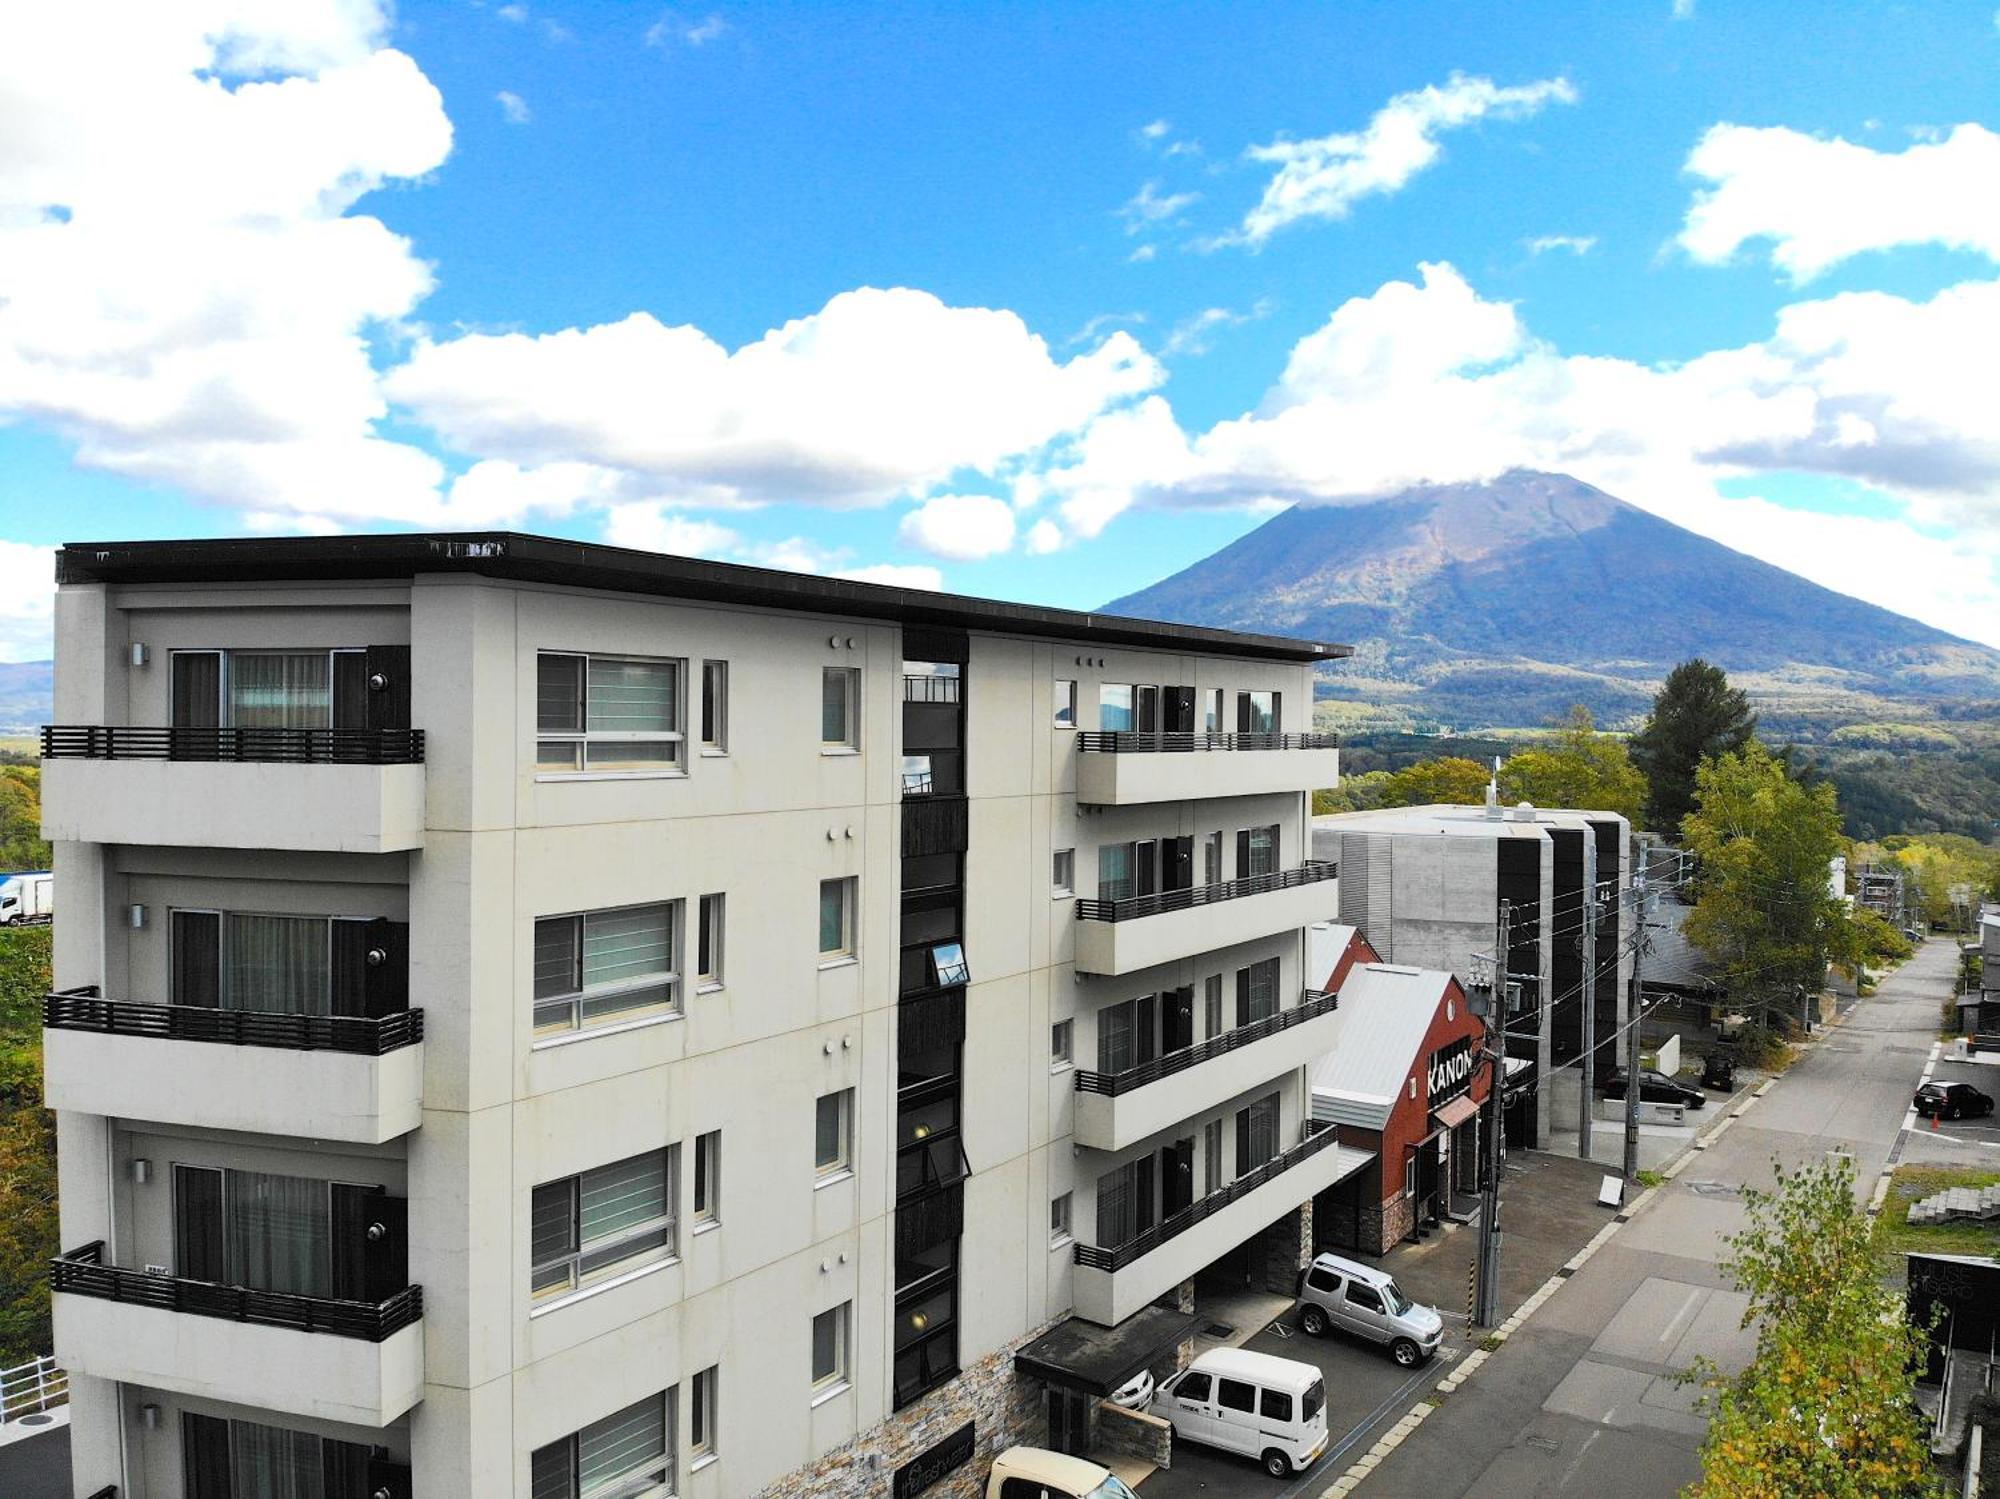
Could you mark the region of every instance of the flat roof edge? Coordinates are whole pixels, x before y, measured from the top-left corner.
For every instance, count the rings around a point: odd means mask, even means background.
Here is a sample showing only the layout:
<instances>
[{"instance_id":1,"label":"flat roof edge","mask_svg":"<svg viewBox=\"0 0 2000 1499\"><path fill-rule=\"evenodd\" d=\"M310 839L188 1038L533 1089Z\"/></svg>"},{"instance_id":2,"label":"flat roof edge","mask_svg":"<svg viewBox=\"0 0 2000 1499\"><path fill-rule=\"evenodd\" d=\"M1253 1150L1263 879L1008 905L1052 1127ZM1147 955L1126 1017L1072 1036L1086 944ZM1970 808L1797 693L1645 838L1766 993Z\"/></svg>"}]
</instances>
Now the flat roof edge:
<instances>
[{"instance_id":1,"label":"flat roof edge","mask_svg":"<svg viewBox=\"0 0 2000 1499\"><path fill-rule=\"evenodd\" d=\"M198 583L263 579L277 582L412 578L425 573L467 573L496 578L948 628L978 630L1147 648L1193 651L1304 663L1351 656L1352 646L942 593L512 532L469 532L66 543L56 553L57 583Z\"/></svg>"}]
</instances>

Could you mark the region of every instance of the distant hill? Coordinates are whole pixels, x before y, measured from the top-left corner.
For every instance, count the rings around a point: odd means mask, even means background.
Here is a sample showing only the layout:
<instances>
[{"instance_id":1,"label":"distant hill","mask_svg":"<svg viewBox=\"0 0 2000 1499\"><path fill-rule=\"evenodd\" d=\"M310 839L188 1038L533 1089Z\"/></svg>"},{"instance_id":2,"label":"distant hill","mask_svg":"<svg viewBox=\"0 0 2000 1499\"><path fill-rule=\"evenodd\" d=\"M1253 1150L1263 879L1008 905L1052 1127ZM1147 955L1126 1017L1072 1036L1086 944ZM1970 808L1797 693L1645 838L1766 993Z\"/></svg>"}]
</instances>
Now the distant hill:
<instances>
[{"instance_id":1,"label":"distant hill","mask_svg":"<svg viewBox=\"0 0 2000 1499\"><path fill-rule=\"evenodd\" d=\"M2000 695L2000 653L1818 585L1693 533L1568 476L1519 470L1487 484L1424 487L1365 504L1292 508L1196 565L1106 606L1107 612L1308 636L1354 644L1355 658L1325 668L1323 692L1462 727L1541 725L1581 701L1612 725L1643 712L1662 677L1676 662L1698 654L1724 667L1756 696L1770 725L1818 740L1843 727L1989 714Z\"/></svg>"},{"instance_id":2,"label":"distant hill","mask_svg":"<svg viewBox=\"0 0 2000 1499\"><path fill-rule=\"evenodd\" d=\"M1694 654L1721 665L1753 696L1767 740L1800 743L1837 784L1851 836L1952 830L1990 839L2000 827L2000 652L1835 592L1674 525L1568 476L1520 470L1487 484L1427 487L1359 505L1292 508L1193 567L1106 606L1108 612L1307 636L1354 645L1356 656L1321 668L1319 719L1349 730L1350 769L1399 764L1424 753L1491 753L1499 742L1464 735L1548 725L1581 701L1609 728L1637 727L1667 669Z\"/></svg>"},{"instance_id":3,"label":"distant hill","mask_svg":"<svg viewBox=\"0 0 2000 1499\"><path fill-rule=\"evenodd\" d=\"M0 663L0 738L33 733L50 720L53 701L53 661L20 663Z\"/></svg>"}]
</instances>

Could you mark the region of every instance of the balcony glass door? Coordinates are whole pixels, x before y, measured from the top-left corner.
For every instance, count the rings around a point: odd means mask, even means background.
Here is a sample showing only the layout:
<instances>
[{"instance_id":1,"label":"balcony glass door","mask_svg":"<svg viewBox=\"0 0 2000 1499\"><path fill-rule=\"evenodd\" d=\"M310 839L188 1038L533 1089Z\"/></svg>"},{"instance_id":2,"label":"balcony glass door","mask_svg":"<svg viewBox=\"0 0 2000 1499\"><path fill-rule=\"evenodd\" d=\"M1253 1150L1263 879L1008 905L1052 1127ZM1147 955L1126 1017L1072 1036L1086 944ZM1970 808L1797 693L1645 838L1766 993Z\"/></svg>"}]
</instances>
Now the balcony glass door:
<instances>
[{"instance_id":1,"label":"balcony glass door","mask_svg":"<svg viewBox=\"0 0 2000 1499\"><path fill-rule=\"evenodd\" d=\"M369 652L345 648L301 651L175 651L171 657L171 706L175 728L298 729L359 728L367 726L371 708ZM385 692L408 688L403 672L380 671Z\"/></svg>"},{"instance_id":2,"label":"balcony glass door","mask_svg":"<svg viewBox=\"0 0 2000 1499\"><path fill-rule=\"evenodd\" d=\"M406 1203L376 1185L339 1183L267 1173L176 1164L174 1169L175 1273L184 1278L281 1293L371 1301L381 1301L407 1283Z\"/></svg>"}]
</instances>

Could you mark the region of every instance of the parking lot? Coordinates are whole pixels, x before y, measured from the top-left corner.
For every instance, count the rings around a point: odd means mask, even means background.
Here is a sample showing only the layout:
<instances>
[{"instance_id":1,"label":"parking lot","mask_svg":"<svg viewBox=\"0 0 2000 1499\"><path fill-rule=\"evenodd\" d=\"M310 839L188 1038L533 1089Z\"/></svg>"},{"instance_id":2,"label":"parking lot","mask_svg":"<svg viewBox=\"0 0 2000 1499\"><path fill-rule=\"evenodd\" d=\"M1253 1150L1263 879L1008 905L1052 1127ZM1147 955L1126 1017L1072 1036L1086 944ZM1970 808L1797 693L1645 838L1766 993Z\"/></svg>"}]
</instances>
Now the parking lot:
<instances>
[{"instance_id":1,"label":"parking lot","mask_svg":"<svg viewBox=\"0 0 2000 1499\"><path fill-rule=\"evenodd\" d=\"M1923 1117L1914 1120L1899 1157L1903 1161L1964 1165L2000 1163L2000 1112L1977 1118L1943 1119L1935 1121ZM2000 1055L1989 1061L1956 1061L1940 1058L1931 1079L1940 1083L1964 1082L2000 1100Z\"/></svg>"},{"instance_id":2,"label":"parking lot","mask_svg":"<svg viewBox=\"0 0 2000 1499\"><path fill-rule=\"evenodd\" d=\"M1353 1256L1391 1270L1407 1295L1440 1309L1446 1334L1436 1358L1412 1371L1399 1368L1384 1349L1337 1333L1317 1340L1299 1330L1296 1307L1241 1345L1252 1350L1313 1363L1321 1369L1326 1386L1329 1448L1307 1473L1282 1484L1264 1476L1255 1461L1176 1441L1171 1469L1158 1471L1140 1485L1141 1499L1267 1491L1276 1499L1318 1492L1393 1424L1484 1335L1466 1327L1466 1290L1477 1239L1476 1230L1460 1228L1399 1249L1384 1257ZM1611 1215L1595 1201L1602 1167L1541 1152L1520 1152L1508 1160L1503 1191L1502 1316L1511 1312L1589 1240Z\"/></svg>"}]
</instances>

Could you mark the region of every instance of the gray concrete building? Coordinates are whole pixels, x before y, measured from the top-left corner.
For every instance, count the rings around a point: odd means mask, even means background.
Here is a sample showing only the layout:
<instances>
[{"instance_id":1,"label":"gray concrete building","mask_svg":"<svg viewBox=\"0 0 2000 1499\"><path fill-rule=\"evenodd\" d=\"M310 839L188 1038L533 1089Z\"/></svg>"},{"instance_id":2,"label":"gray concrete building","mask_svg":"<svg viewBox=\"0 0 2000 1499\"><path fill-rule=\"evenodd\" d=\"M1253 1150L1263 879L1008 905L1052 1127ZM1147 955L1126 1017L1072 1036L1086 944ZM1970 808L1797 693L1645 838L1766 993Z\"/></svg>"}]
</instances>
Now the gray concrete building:
<instances>
[{"instance_id":1,"label":"gray concrete building","mask_svg":"<svg viewBox=\"0 0 2000 1499\"><path fill-rule=\"evenodd\" d=\"M1507 970L1520 989L1520 1010L1508 1021L1510 1143L1533 1146L1545 1143L1553 1127L1577 1120L1581 1099L1578 1060L1590 1035L1600 1071L1621 1064L1614 1043L1628 1017L1636 904L1629 895L1633 843L1628 819L1603 811L1499 806L1490 799L1487 806L1429 805L1315 817L1313 854L1341 865L1340 921L1357 926L1387 963L1451 971L1466 985L1475 979L1475 955L1494 952L1500 903L1507 901L1512 915ZM1596 954L1595 1004L1587 1021L1583 1001L1585 956L1593 941ZM1593 890L1601 916L1587 943L1585 913Z\"/></svg>"},{"instance_id":2,"label":"gray concrete building","mask_svg":"<svg viewBox=\"0 0 2000 1499\"><path fill-rule=\"evenodd\" d=\"M46 1021L47 1098L59 1121L62 1254L53 1267L56 1355L71 1372L76 1496L569 1496L882 1494L917 1459L948 1470L932 1494L972 1494L990 1452L1013 1441L1089 1445L1104 1380L1174 1358L1205 1284L1289 1280L1311 1245L1310 1200L1365 1160L1309 1126L1305 1065L1324 1048L1332 1000L1309 989L1303 929L1336 914L1334 866L1312 858L1308 793L1338 780L1336 743L1309 730L1313 665L1338 647L846 583L514 534L71 545L58 554L56 723L44 735L44 806L62 907Z\"/></svg>"}]
</instances>

